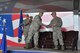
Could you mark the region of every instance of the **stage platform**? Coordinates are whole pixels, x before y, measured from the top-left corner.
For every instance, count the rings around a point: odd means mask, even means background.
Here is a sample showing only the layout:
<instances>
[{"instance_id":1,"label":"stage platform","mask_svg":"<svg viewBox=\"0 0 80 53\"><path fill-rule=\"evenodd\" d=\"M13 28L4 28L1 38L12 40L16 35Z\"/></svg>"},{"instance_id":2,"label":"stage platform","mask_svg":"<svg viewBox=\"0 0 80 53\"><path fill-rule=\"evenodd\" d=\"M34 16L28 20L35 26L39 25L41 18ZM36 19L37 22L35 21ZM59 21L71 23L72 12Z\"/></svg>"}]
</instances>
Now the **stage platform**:
<instances>
[{"instance_id":1,"label":"stage platform","mask_svg":"<svg viewBox=\"0 0 80 53\"><path fill-rule=\"evenodd\" d=\"M35 49L33 48L29 49L25 49L22 47L8 47L8 53L80 53L79 49L78 51L74 50L75 51L69 50L65 50L63 51L59 50L47 49L46 48L44 49L39 48L41 49Z\"/></svg>"}]
</instances>

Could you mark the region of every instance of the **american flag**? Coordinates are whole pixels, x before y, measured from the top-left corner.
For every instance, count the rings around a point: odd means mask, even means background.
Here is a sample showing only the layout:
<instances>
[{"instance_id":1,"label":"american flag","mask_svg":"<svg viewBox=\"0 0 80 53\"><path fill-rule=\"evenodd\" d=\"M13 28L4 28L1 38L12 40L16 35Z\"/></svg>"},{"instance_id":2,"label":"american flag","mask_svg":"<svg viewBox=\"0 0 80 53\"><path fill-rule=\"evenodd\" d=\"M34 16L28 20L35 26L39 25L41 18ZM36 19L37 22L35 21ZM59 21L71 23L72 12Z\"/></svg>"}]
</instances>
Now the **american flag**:
<instances>
[{"instance_id":1,"label":"american flag","mask_svg":"<svg viewBox=\"0 0 80 53\"><path fill-rule=\"evenodd\" d=\"M24 46L25 45L24 42L24 36L22 36L23 38L23 40L21 44L18 44L18 32L19 22L20 14L0 14L0 42L1 44L1 40L3 35L3 24L2 20L5 19L6 21L6 31L7 43L8 46L18 46L16 45L20 46ZM24 17L26 16L24 15L23 15ZM17 24L16 25L16 23L17 23Z\"/></svg>"}]
</instances>

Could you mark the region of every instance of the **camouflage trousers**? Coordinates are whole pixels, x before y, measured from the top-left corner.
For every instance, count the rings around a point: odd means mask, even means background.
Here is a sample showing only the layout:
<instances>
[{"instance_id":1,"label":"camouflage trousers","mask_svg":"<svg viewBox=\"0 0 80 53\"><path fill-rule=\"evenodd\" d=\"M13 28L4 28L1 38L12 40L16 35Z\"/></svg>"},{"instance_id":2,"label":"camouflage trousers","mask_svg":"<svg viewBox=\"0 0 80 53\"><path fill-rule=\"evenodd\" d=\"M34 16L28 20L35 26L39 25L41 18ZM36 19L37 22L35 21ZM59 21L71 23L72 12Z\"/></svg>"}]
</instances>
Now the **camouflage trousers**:
<instances>
[{"instance_id":1,"label":"camouflage trousers","mask_svg":"<svg viewBox=\"0 0 80 53\"><path fill-rule=\"evenodd\" d=\"M58 45L58 41L59 39L59 44L62 45L64 45L63 40L63 38L62 33L60 28L57 28L55 31L53 28L53 41L55 46Z\"/></svg>"},{"instance_id":2,"label":"camouflage trousers","mask_svg":"<svg viewBox=\"0 0 80 53\"><path fill-rule=\"evenodd\" d=\"M23 30L24 38L26 44L27 42L26 40L28 35L29 30L29 26L25 26Z\"/></svg>"},{"instance_id":3,"label":"camouflage trousers","mask_svg":"<svg viewBox=\"0 0 80 53\"><path fill-rule=\"evenodd\" d=\"M27 43L30 43L31 38L33 37L34 41L34 46L37 46L38 44L38 31L36 29L32 29L30 28L28 33L27 40L26 39Z\"/></svg>"}]
</instances>

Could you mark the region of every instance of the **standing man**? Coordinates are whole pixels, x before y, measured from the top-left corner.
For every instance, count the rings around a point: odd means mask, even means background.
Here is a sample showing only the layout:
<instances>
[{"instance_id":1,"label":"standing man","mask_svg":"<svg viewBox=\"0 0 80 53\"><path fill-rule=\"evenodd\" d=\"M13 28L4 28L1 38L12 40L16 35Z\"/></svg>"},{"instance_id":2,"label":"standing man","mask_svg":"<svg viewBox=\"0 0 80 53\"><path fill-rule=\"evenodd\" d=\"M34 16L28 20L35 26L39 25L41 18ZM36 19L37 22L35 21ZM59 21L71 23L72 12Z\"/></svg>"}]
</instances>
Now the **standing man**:
<instances>
[{"instance_id":1,"label":"standing man","mask_svg":"<svg viewBox=\"0 0 80 53\"><path fill-rule=\"evenodd\" d=\"M25 39L24 38L26 45L27 45L26 39L27 39L28 34L29 30L33 17L31 15L29 18L29 15L27 15L25 20L23 22L23 32ZM26 47L26 46L24 47L25 49Z\"/></svg>"},{"instance_id":2,"label":"standing man","mask_svg":"<svg viewBox=\"0 0 80 53\"><path fill-rule=\"evenodd\" d=\"M60 18L56 16L56 12L52 12L52 14L51 14L53 18L51 22L47 27L49 27L49 26L53 28L53 40L55 48L53 49L58 49L58 39L61 46L61 50L64 50L64 46L62 34L61 29L62 23L63 25L61 18Z\"/></svg>"},{"instance_id":3,"label":"standing man","mask_svg":"<svg viewBox=\"0 0 80 53\"><path fill-rule=\"evenodd\" d=\"M40 12L38 16L37 14L34 18L34 19L31 24L29 30L27 40L27 44L26 48L29 48L30 38L31 40L32 36L34 36L33 40L34 38L34 48L37 49L38 47L38 34L40 27L42 24L41 16L43 15L43 12Z\"/></svg>"}]
</instances>

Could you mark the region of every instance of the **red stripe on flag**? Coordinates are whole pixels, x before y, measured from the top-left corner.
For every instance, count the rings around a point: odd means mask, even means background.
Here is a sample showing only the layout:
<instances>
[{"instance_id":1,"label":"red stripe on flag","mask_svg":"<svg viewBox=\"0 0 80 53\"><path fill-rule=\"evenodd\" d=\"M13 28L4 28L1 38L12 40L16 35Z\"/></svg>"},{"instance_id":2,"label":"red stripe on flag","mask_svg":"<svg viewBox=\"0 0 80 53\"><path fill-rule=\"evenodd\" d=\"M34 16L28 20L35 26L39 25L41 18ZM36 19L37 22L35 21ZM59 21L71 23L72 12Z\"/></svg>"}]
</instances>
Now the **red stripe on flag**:
<instances>
[{"instance_id":1,"label":"red stripe on flag","mask_svg":"<svg viewBox=\"0 0 80 53\"><path fill-rule=\"evenodd\" d=\"M15 20L20 18L20 14L16 13L18 14L13 13L15 14L12 14L12 20ZM23 14L23 18L27 17L26 16L26 14Z\"/></svg>"},{"instance_id":2,"label":"red stripe on flag","mask_svg":"<svg viewBox=\"0 0 80 53\"><path fill-rule=\"evenodd\" d=\"M18 35L18 29L17 27L14 31L14 37L17 37Z\"/></svg>"},{"instance_id":3,"label":"red stripe on flag","mask_svg":"<svg viewBox=\"0 0 80 53\"><path fill-rule=\"evenodd\" d=\"M23 47L26 45L24 44L16 43L9 40L7 40L7 46L18 47L18 46ZM0 41L1 43L1 38Z\"/></svg>"},{"instance_id":4,"label":"red stripe on flag","mask_svg":"<svg viewBox=\"0 0 80 53\"><path fill-rule=\"evenodd\" d=\"M20 18L20 14L12 14L12 20L15 20Z\"/></svg>"},{"instance_id":5,"label":"red stripe on flag","mask_svg":"<svg viewBox=\"0 0 80 53\"><path fill-rule=\"evenodd\" d=\"M14 31L14 37L17 37L18 35L18 29L17 27Z\"/></svg>"},{"instance_id":6,"label":"red stripe on flag","mask_svg":"<svg viewBox=\"0 0 80 53\"><path fill-rule=\"evenodd\" d=\"M23 47L26 45L24 44L16 43L9 40L7 40L8 45L7 43L8 46L19 47L17 46Z\"/></svg>"}]
</instances>

